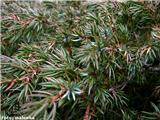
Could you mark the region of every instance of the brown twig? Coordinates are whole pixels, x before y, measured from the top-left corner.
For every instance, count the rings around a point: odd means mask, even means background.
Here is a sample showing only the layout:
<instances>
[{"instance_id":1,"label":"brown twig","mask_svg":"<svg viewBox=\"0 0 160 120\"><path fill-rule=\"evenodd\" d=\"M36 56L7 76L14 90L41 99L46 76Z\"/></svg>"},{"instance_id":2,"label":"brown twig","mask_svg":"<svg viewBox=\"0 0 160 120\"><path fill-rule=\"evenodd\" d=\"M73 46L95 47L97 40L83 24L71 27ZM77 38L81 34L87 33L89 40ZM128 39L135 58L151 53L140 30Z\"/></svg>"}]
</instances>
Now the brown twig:
<instances>
[{"instance_id":1,"label":"brown twig","mask_svg":"<svg viewBox=\"0 0 160 120\"><path fill-rule=\"evenodd\" d=\"M65 92L65 89L62 85L61 87L61 91L59 91L57 95L51 97L51 103L53 103L57 101Z\"/></svg>"},{"instance_id":2,"label":"brown twig","mask_svg":"<svg viewBox=\"0 0 160 120\"><path fill-rule=\"evenodd\" d=\"M89 104L86 109L84 119L82 120L90 120L91 116L90 111L90 104Z\"/></svg>"},{"instance_id":3,"label":"brown twig","mask_svg":"<svg viewBox=\"0 0 160 120\"><path fill-rule=\"evenodd\" d=\"M8 87L3 91L6 92L10 90L16 82L18 80L15 79L13 80L12 80Z\"/></svg>"}]
</instances>

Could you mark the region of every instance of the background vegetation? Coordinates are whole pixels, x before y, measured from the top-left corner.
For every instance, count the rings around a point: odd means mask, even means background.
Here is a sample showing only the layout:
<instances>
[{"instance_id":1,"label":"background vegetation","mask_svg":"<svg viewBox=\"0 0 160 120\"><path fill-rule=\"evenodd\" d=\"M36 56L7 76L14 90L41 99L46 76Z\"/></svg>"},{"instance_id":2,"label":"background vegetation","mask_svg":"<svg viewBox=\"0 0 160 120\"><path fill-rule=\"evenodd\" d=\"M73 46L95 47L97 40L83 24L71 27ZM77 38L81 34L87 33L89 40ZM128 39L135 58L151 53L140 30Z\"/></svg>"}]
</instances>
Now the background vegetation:
<instances>
[{"instance_id":1,"label":"background vegetation","mask_svg":"<svg viewBox=\"0 0 160 120\"><path fill-rule=\"evenodd\" d=\"M116 120L156 120L160 119L160 4L155 2L137 2L129 1L125 3L115 2L105 2L97 4L88 4L79 1L75 2L71 1L61 2L45 2L39 3L33 2L14 2L8 1L2 2L1 31L2 35L1 46L1 72L2 76L1 85L1 115L6 116L34 116L36 120Z\"/></svg>"}]
</instances>

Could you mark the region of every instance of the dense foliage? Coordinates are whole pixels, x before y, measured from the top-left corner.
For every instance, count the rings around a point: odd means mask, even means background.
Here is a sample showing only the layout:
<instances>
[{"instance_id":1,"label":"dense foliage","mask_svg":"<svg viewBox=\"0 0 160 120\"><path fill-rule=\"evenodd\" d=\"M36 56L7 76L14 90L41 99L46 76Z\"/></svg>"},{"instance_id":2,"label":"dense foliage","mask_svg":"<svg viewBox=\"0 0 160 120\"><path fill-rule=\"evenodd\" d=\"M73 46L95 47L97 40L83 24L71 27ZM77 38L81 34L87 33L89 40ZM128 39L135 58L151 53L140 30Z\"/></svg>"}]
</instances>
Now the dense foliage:
<instances>
[{"instance_id":1,"label":"dense foliage","mask_svg":"<svg viewBox=\"0 0 160 120\"><path fill-rule=\"evenodd\" d=\"M31 2L15 2L8 1L2 2L1 31L2 35L1 48L1 72L2 76L1 85L1 116L34 116L36 120L116 120L156 120L160 119L160 4L156 3L143 2L137 2L129 1L125 3L113 2L105 2L97 4L87 4L84 2L45 2L41 3Z\"/></svg>"}]
</instances>

